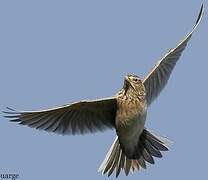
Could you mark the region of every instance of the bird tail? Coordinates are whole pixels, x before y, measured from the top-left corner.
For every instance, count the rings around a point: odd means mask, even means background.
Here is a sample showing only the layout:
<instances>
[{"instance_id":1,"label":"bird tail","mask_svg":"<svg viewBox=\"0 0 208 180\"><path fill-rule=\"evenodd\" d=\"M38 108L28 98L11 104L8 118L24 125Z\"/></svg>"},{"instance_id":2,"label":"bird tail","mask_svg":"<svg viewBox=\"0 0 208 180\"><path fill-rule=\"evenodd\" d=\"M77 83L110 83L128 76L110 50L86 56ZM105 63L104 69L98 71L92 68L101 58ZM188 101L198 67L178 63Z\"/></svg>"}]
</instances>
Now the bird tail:
<instances>
[{"instance_id":1,"label":"bird tail","mask_svg":"<svg viewBox=\"0 0 208 180\"><path fill-rule=\"evenodd\" d=\"M107 173L108 177L115 171L116 173L116 177L118 177L122 168L125 172L126 176L128 175L130 171L134 172L136 170L140 170L141 168L146 169L146 162L148 162L154 165L154 161L153 156L161 159L162 155L160 151L166 151L169 149L168 146L171 143L168 139L161 137L155 135L155 134L151 133L145 129L144 129L141 135L138 143L138 147L136 148L134 158L131 159L127 157L121 148L118 137L117 136L111 147L104 160L100 166L98 172L102 171L103 175Z\"/></svg>"}]
</instances>

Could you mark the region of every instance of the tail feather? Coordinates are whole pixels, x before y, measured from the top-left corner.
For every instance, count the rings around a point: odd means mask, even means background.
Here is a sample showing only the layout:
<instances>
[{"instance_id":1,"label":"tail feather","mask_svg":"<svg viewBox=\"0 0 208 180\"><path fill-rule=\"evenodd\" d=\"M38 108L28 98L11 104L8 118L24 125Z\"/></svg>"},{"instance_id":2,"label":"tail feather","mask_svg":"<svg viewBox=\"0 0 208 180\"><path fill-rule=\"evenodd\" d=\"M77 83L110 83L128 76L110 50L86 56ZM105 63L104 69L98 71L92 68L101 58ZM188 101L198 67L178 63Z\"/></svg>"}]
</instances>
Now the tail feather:
<instances>
[{"instance_id":1,"label":"tail feather","mask_svg":"<svg viewBox=\"0 0 208 180\"><path fill-rule=\"evenodd\" d=\"M151 143L147 140L144 141L145 147L150 154L150 155L158 158L162 158L162 155L160 151L153 146L152 147Z\"/></svg>"},{"instance_id":2,"label":"tail feather","mask_svg":"<svg viewBox=\"0 0 208 180\"><path fill-rule=\"evenodd\" d=\"M162 138L158 137L157 136L150 133L149 131L145 130L144 131L144 136L146 136L146 139L155 147L159 150L162 151L168 151L168 148L166 144L165 146L165 142L162 141Z\"/></svg>"},{"instance_id":3,"label":"tail feather","mask_svg":"<svg viewBox=\"0 0 208 180\"><path fill-rule=\"evenodd\" d=\"M103 174L104 174L110 169L114 159L116 151L118 151L117 148L117 147L119 144L118 142L117 144L118 138L119 137L117 137L111 147L107 155L106 156L105 160L104 160L99 169L99 171L103 170Z\"/></svg>"},{"instance_id":4,"label":"tail feather","mask_svg":"<svg viewBox=\"0 0 208 180\"><path fill-rule=\"evenodd\" d=\"M142 155L138 158L140 159L137 159L138 162L140 166L144 169L146 169L146 163Z\"/></svg>"},{"instance_id":5,"label":"tail feather","mask_svg":"<svg viewBox=\"0 0 208 180\"><path fill-rule=\"evenodd\" d=\"M144 148L142 154L143 158L144 156L145 161L149 162L150 164L154 164L154 160L150 153L148 152L146 148Z\"/></svg>"},{"instance_id":6,"label":"tail feather","mask_svg":"<svg viewBox=\"0 0 208 180\"><path fill-rule=\"evenodd\" d=\"M119 162L120 150L120 146L118 143L117 150L115 153L114 160L109 170L108 175L109 177L111 175L118 164Z\"/></svg>"},{"instance_id":7,"label":"tail feather","mask_svg":"<svg viewBox=\"0 0 208 180\"><path fill-rule=\"evenodd\" d=\"M126 176L128 176L129 173L131 168L132 162L132 160L131 160L126 157L125 160L125 167L124 168Z\"/></svg>"},{"instance_id":8,"label":"tail feather","mask_svg":"<svg viewBox=\"0 0 208 180\"><path fill-rule=\"evenodd\" d=\"M116 176L117 178L121 171L121 169L123 169L127 177L130 171L133 171L138 170L138 172L141 168L146 169L146 162L153 164L155 163L153 157L157 157L161 159L162 155L160 151L166 151L170 148L168 148L169 142L168 140L162 137L160 137L144 129L142 133L138 142L138 146L135 152L134 158L133 159L129 159L122 150L119 141L118 137L117 136L111 147L104 160L100 166L99 171L102 171L103 174L107 174L109 177L115 170Z\"/></svg>"},{"instance_id":9,"label":"tail feather","mask_svg":"<svg viewBox=\"0 0 208 180\"><path fill-rule=\"evenodd\" d=\"M125 161L125 157L124 152L123 154L121 150L120 153L120 157L117 168L116 169L116 177L118 177L118 175L119 175L121 170L124 166Z\"/></svg>"},{"instance_id":10,"label":"tail feather","mask_svg":"<svg viewBox=\"0 0 208 180\"><path fill-rule=\"evenodd\" d=\"M132 171L135 172L133 171L138 170L139 172L140 166L137 160L132 160Z\"/></svg>"}]
</instances>

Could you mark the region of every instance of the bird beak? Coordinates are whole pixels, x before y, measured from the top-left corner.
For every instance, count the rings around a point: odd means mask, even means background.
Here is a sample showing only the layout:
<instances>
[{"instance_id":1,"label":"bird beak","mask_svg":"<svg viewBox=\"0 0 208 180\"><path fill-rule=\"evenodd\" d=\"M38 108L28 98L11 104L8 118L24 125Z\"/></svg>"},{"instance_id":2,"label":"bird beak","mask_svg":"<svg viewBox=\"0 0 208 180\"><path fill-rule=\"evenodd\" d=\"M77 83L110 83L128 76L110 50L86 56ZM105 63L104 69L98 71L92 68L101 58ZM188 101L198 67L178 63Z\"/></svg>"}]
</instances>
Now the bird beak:
<instances>
[{"instance_id":1,"label":"bird beak","mask_svg":"<svg viewBox=\"0 0 208 180\"><path fill-rule=\"evenodd\" d=\"M128 76L125 76L125 81L129 83L129 81L130 81Z\"/></svg>"},{"instance_id":2,"label":"bird beak","mask_svg":"<svg viewBox=\"0 0 208 180\"><path fill-rule=\"evenodd\" d=\"M129 77L127 76L125 76L125 82L127 86L131 86L134 90L135 89L131 83Z\"/></svg>"}]
</instances>

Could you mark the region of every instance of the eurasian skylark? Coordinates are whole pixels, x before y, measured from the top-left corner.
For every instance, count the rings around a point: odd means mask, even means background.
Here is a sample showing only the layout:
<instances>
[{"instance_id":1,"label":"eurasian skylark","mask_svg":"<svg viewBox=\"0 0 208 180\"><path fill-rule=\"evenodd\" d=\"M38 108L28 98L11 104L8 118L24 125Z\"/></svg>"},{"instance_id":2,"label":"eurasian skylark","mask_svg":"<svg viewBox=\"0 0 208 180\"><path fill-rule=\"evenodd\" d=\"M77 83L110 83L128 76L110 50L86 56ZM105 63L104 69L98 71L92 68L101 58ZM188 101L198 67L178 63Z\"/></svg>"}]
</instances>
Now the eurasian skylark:
<instances>
[{"instance_id":1,"label":"eurasian skylark","mask_svg":"<svg viewBox=\"0 0 208 180\"><path fill-rule=\"evenodd\" d=\"M124 169L126 175L128 175L130 171L138 170L141 168L146 168L146 162L154 164L153 156L160 158L162 157L161 151L167 151L168 149L167 139L157 136L146 129L144 125L146 120L147 108L160 93L165 86L175 65L182 53L196 28L201 20L204 9L203 4L195 25L190 33L174 48L169 50L169 52L158 62L150 73L142 80L137 75L127 75L124 80L123 88L113 97L103 99L88 101L82 101L61 106L56 108L39 111L16 111L10 108L7 109L11 110L3 113L7 113L6 118L12 118L11 121L15 122L35 128L57 133L66 134L83 134L89 132L93 133L97 131L112 128L116 130L117 136L99 170L103 172L103 174L107 173L109 177L115 169L116 177L120 174L121 169Z\"/></svg>"}]
</instances>

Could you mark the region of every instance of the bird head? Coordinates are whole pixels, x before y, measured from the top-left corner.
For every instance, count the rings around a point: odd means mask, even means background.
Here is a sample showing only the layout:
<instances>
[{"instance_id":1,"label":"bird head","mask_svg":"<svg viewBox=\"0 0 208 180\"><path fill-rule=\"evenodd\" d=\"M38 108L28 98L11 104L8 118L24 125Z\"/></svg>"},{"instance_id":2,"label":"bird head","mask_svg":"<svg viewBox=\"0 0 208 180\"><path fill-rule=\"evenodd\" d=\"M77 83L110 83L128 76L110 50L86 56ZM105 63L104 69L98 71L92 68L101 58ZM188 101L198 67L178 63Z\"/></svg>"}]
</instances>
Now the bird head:
<instances>
[{"instance_id":1,"label":"bird head","mask_svg":"<svg viewBox=\"0 0 208 180\"><path fill-rule=\"evenodd\" d=\"M139 97L145 97L146 94L145 89L145 88L141 79L141 78L135 75L130 74L130 75L125 76L124 82L124 86L125 94L129 92L129 93L133 93L132 92Z\"/></svg>"}]
</instances>

